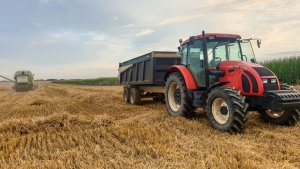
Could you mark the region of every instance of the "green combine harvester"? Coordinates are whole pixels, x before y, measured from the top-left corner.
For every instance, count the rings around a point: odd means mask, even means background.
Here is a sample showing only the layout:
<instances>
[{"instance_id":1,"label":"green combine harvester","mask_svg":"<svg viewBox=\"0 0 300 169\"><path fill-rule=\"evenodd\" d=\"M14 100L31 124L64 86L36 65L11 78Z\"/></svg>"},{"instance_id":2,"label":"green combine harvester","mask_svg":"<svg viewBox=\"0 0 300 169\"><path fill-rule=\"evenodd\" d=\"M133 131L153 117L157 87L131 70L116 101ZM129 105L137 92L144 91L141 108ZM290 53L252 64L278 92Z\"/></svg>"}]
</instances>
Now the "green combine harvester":
<instances>
[{"instance_id":1,"label":"green combine harvester","mask_svg":"<svg viewBox=\"0 0 300 169\"><path fill-rule=\"evenodd\" d=\"M21 91L29 91L34 89L34 73L33 75L30 71L26 71L22 70L23 71L19 71L15 72L14 76L14 80L11 79L1 75L0 76L1 77L14 83L13 89L18 92Z\"/></svg>"}]
</instances>

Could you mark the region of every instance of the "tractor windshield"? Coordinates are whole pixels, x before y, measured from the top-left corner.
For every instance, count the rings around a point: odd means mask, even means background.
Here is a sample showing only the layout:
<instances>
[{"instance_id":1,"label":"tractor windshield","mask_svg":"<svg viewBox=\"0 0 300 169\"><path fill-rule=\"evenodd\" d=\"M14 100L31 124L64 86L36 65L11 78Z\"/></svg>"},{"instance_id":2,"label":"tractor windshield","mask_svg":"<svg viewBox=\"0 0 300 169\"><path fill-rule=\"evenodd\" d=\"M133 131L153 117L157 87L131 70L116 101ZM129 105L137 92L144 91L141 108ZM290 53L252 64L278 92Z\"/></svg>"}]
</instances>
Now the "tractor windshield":
<instances>
[{"instance_id":1,"label":"tractor windshield","mask_svg":"<svg viewBox=\"0 0 300 169\"><path fill-rule=\"evenodd\" d=\"M251 62L255 59L255 55L253 51L252 45L250 40L240 40L240 43L243 56L245 56L246 57L248 62L250 61Z\"/></svg>"},{"instance_id":2,"label":"tractor windshield","mask_svg":"<svg viewBox=\"0 0 300 169\"><path fill-rule=\"evenodd\" d=\"M208 41L207 44L208 57L209 65L211 66L215 66L219 63L223 61L244 61L251 62L254 58L255 57L253 51L250 41L234 40L225 41Z\"/></svg>"}]
</instances>

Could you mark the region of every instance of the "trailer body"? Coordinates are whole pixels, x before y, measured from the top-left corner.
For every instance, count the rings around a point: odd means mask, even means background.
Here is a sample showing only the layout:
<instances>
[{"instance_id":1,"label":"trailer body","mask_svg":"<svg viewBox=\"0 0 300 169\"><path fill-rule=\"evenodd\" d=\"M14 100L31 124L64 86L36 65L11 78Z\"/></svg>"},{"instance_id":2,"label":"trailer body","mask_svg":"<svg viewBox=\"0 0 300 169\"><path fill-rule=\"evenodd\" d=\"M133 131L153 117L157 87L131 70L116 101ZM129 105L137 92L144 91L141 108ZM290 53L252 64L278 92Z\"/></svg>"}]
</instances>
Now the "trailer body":
<instances>
[{"instance_id":1,"label":"trailer body","mask_svg":"<svg viewBox=\"0 0 300 169\"><path fill-rule=\"evenodd\" d=\"M164 77L169 68L173 65L180 64L180 57L176 56L176 52L158 51L154 51L135 58L121 63L119 65L119 81L121 85L126 86L133 86L138 87L149 86L147 87L156 86L164 86L165 82Z\"/></svg>"}]
</instances>

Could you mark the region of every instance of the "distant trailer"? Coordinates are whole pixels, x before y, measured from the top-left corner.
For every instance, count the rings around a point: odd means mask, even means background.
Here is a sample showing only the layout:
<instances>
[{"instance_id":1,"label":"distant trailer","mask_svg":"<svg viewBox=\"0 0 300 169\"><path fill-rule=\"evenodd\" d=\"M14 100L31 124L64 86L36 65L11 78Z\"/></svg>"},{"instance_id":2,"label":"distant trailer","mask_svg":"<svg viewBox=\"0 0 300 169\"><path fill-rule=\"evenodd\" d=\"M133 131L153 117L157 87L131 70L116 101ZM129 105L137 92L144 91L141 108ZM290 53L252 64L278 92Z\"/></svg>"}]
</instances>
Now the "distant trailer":
<instances>
[{"instance_id":1,"label":"distant trailer","mask_svg":"<svg viewBox=\"0 0 300 169\"><path fill-rule=\"evenodd\" d=\"M133 102L140 102L140 98L147 97L151 97L159 99L163 97L165 82L164 77L168 70L172 65L176 65L180 64L180 57L176 56L176 52L158 51L154 51L124 62L119 64L119 80L120 84L124 86L124 98L127 103L137 104ZM139 98L133 98L137 96Z\"/></svg>"}]
</instances>

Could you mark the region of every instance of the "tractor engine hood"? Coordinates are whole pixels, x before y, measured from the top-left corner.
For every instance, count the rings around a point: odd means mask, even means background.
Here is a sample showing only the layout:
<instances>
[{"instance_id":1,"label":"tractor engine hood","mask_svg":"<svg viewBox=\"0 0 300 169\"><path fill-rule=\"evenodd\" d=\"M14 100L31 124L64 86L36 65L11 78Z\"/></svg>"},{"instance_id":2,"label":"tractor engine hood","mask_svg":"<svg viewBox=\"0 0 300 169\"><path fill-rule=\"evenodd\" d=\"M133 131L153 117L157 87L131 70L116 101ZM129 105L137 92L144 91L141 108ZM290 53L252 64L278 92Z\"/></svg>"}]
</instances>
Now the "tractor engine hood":
<instances>
[{"instance_id":1,"label":"tractor engine hood","mask_svg":"<svg viewBox=\"0 0 300 169\"><path fill-rule=\"evenodd\" d=\"M219 81L222 82L230 82L226 85L234 87L242 92L242 94L250 96L262 96L265 91L276 90L280 90L280 85L278 79L274 73L272 71L265 67L258 64L241 61L223 61L225 62L221 62L219 66L219 70L221 70L225 72L225 76L220 78Z\"/></svg>"}]
</instances>

